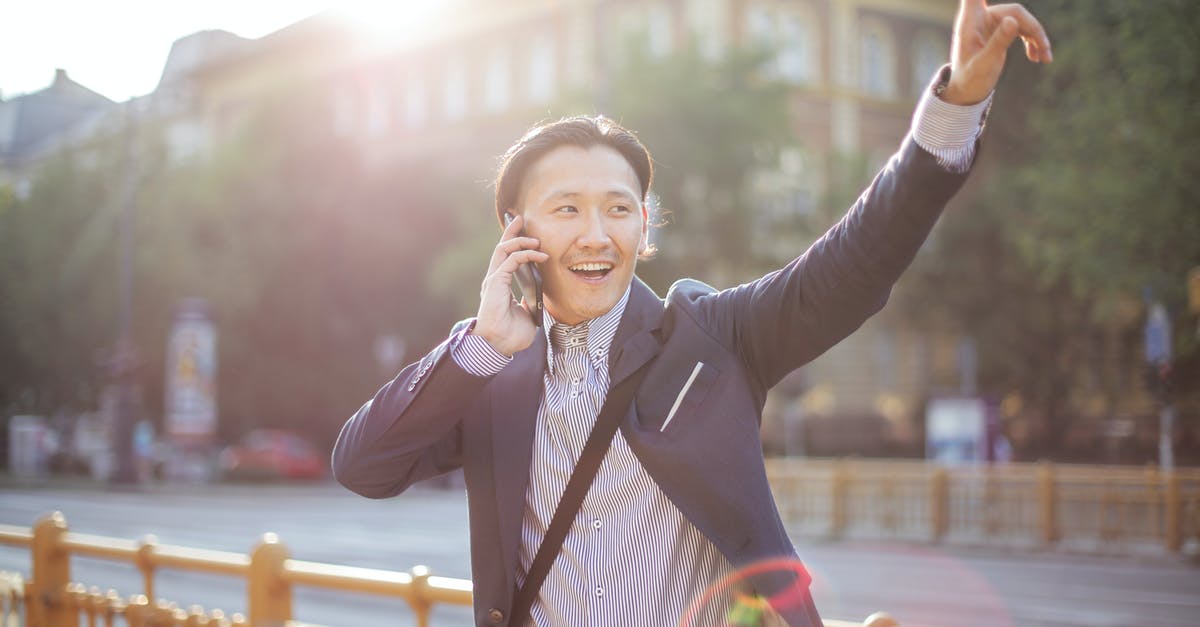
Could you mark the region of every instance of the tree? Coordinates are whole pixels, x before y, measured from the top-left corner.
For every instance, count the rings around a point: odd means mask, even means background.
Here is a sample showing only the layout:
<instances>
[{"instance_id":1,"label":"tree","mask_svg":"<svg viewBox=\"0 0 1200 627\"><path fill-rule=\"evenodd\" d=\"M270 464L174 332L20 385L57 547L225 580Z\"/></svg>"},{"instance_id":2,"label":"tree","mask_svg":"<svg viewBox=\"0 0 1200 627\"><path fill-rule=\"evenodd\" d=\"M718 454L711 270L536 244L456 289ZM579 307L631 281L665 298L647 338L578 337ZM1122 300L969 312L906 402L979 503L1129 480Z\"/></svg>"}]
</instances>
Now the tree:
<instances>
[{"instance_id":1,"label":"tree","mask_svg":"<svg viewBox=\"0 0 1200 627\"><path fill-rule=\"evenodd\" d=\"M929 254L919 258L904 297L911 317L927 327L949 326L976 334L981 344L983 387L997 395L1018 391L1031 413L1045 417L1046 453L1060 453L1071 421L1102 399L1101 418L1131 410L1131 398L1146 396L1136 383L1141 372L1140 329L1145 313L1138 300L1147 287L1174 312L1177 330L1196 325L1182 308L1186 271L1200 263L1200 197L1194 182L1200 171L1200 153L1185 138L1200 136L1200 118L1193 100L1200 86L1200 5L1182 0L1154 2L1047 0L1033 6L1055 43L1055 62L1049 66L1030 66L1015 49L997 94L976 173L987 178L972 205L946 217ZM1176 378L1181 399L1196 420L1200 352L1192 333L1176 333Z\"/></svg>"}]
</instances>

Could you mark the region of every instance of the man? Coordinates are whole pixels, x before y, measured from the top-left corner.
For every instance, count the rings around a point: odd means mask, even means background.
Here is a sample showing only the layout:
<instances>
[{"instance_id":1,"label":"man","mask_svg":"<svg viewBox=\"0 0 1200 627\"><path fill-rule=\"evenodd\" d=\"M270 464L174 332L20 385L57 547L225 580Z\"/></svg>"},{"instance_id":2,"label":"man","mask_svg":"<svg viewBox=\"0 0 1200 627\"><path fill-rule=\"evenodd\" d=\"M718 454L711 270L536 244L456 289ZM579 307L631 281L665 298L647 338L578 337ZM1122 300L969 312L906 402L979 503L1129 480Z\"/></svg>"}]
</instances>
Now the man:
<instances>
[{"instance_id":1,"label":"man","mask_svg":"<svg viewBox=\"0 0 1200 627\"><path fill-rule=\"evenodd\" d=\"M476 317L458 324L447 340L385 386L346 423L333 453L334 475L347 487L373 499L396 495L418 480L462 466L468 489L476 624L513 626L513 598L526 579L576 462L609 391L644 368L637 391L578 511L568 512L570 527L523 624L568 625L718 624L727 619L730 599L701 603L742 572L742 590L766 599L778 617L794 625L820 625L803 569L758 573L757 564L795 558L767 484L757 431L767 390L782 377L842 339L883 306L893 283L912 259L944 205L965 179L1008 45L1019 35L1032 62L1050 62L1050 44L1038 21L1019 5L987 6L985 0L963 0L956 23L951 65L940 73L918 107L911 136L844 218L794 262L751 283L719 292L692 280L677 282L664 301L634 277L637 259L647 249L647 195L653 174L649 156L634 135L604 118L572 118L533 129L506 153L496 185L496 215L511 218L490 260ZM544 279L545 310L541 329L509 292L514 273L522 264L537 264Z\"/></svg>"}]
</instances>

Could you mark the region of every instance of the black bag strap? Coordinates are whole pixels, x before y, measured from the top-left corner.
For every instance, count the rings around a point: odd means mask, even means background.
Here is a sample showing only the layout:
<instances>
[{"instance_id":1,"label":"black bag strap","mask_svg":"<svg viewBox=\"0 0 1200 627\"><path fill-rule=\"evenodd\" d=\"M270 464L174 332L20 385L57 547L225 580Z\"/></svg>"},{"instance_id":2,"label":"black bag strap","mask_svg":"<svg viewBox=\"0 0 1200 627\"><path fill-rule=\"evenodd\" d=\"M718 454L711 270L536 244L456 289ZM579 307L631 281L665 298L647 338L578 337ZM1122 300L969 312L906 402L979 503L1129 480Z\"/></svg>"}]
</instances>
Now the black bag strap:
<instances>
[{"instance_id":1,"label":"black bag strap","mask_svg":"<svg viewBox=\"0 0 1200 627\"><path fill-rule=\"evenodd\" d=\"M645 364L609 391L599 415L590 433L558 505L524 582L516 594L510 615L509 627L521 627L529 617L532 606L574 520L619 427L648 368Z\"/></svg>"}]
</instances>

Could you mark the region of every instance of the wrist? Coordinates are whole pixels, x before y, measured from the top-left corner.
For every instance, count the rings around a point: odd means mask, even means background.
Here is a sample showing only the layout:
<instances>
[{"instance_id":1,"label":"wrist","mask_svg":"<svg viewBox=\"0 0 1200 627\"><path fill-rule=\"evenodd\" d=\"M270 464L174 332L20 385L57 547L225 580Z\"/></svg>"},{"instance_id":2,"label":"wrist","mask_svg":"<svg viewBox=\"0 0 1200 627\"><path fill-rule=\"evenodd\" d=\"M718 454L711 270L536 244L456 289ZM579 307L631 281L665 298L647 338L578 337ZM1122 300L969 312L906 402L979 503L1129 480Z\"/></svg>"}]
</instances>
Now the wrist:
<instances>
[{"instance_id":1,"label":"wrist","mask_svg":"<svg viewBox=\"0 0 1200 627\"><path fill-rule=\"evenodd\" d=\"M495 351L505 356L511 357L515 352L507 349L499 336L486 327L481 327L478 319L468 328L467 335L477 336L486 341L491 347Z\"/></svg>"},{"instance_id":2,"label":"wrist","mask_svg":"<svg viewBox=\"0 0 1200 627\"><path fill-rule=\"evenodd\" d=\"M935 95L944 102L958 106L971 106L976 105L986 100L987 94L978 95L964 90L952 81L936 90Z\"/></svg>"}]
</instances>

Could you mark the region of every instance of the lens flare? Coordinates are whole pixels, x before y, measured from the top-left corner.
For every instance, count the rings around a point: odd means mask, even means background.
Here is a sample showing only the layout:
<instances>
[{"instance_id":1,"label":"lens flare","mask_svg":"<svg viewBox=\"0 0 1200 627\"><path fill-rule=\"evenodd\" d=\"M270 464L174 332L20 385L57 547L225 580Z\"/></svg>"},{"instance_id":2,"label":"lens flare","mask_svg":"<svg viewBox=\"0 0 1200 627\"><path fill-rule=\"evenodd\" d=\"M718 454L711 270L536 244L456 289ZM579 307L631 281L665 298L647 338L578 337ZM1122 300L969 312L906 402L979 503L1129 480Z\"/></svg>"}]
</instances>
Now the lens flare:
<instances>
[{"instance_id":1,"label":"lens flare","mask_svg":"<svg viewBox=\"0 0 1200 627\"><path fill-rule=\"evenodd\" d=\"M716 582L690 604L680 622L681 627L704 624L704 617L715 609L713 605L728 601L729 607L724 613L724 625L728 627L748 627L767 624L777 612L785 612L803 607L809 600L808 592L812 579L799 559L781 558L758 562L727 575ZM751 584L758 582L771 582L775 588L781 582L785 582L779 590L766 596L752 591L759 586Z\"/></svg>"}]
</instances>

